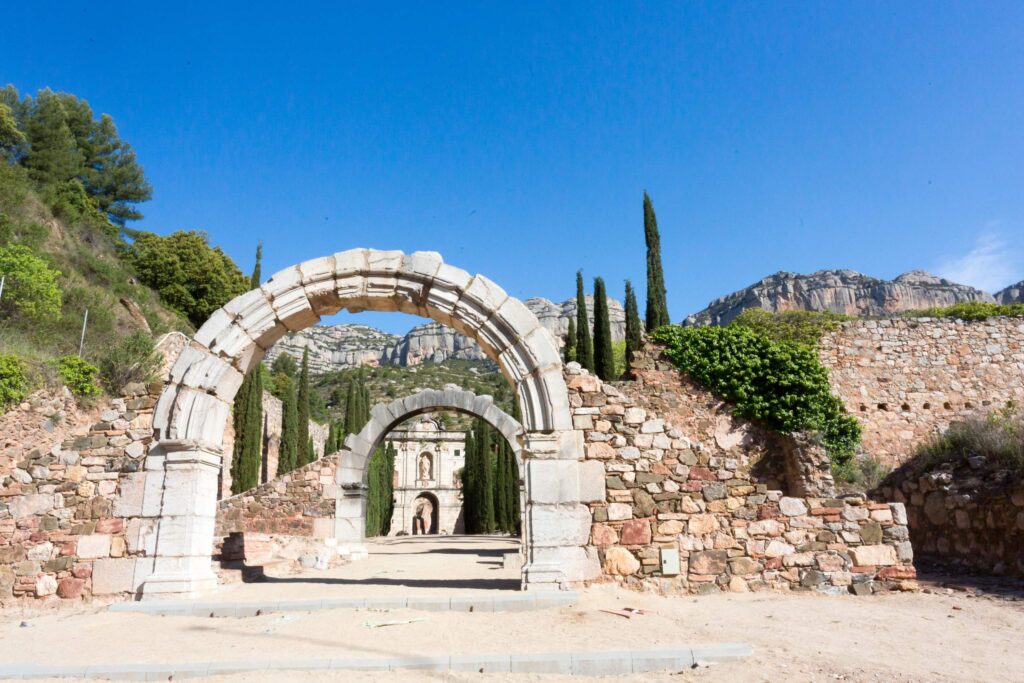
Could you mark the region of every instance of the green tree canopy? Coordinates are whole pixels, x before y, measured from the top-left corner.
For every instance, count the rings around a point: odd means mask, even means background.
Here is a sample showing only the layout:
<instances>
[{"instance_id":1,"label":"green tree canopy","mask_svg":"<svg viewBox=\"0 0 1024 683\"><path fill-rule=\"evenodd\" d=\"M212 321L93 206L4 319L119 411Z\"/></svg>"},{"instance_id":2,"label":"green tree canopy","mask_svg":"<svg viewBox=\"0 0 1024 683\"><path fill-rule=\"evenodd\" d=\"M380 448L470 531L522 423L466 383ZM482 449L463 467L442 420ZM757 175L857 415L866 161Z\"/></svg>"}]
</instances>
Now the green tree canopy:
<instances>
[{"instance_id":1,"label":"green tree canopy","mask_svg":"<svg viewBox=\"0 0 1024 683\"><path fill-rule=\"evenodd\" d=\"M125 256L135 268L143 282L157 291L166 304L182 312L198 328L212 313L236 296L248 290L249 279L243 276L236 264L218 247L211 247L204 232L179 231L167 236L138 231L129 231L133 241L126 247Z\"/></svg>"},{"instance_id":2,"label":"green tree canopy","mask_svg":"<svg viewBox=\"0 0 1024 683\"><path fill-rule=\"evenodd\" d=\"M643 202L645 239L647 250L647 289L646 328L649 333L662 326L670 323L668 311L660 245L660 235L653 206L648 194L644 191Z\"/></svg>"},{"instance_id":3,"label":"green tree canopy","mask_svg":"<svg viewBox=\"0 0 1024 683\"><path fill-rule=\"evenodd\" d=\"M576 278L576 287L577 291L576 300L576 328L577 338L575 348L576 360L583 368L594 372L594 352L590 329L590 324L583 284L582 271L577 271Z\"/></svg>"},{"instance_id":4,"label":"green tree canopy","mask_svg":"<svg viewBox=\"0 0 1024 683\"><path fill-rule=\"evenodd\" d=\"M595 309L594 320L594 365L596 374L603 380L610 381L616 377L614 354L613 352L605 283L601 277L596 277L594 281L594 305Z\"/></svg>"},{"instance_id":5,"label":"green tree canopy","mask_svg":"<svg viewBox=\"0 0 1024 683\"><path fill-rule=\"evenodd\" d=\"M642 322L639 318L636 294L628 278L625 282L625 362L627 371L630 360L642 343Z\"/></svg>"}]
</instances>

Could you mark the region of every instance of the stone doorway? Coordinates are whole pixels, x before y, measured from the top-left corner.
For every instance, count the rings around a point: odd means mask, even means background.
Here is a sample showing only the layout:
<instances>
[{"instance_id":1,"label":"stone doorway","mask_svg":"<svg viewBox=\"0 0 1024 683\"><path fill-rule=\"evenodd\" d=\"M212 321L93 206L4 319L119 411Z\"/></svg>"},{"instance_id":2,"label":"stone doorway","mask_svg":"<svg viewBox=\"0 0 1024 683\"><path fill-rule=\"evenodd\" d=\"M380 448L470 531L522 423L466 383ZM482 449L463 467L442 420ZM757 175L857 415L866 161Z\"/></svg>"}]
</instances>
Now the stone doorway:
<instances>
[{"instance_id":1,"label":"stone doorway","mask_svg":"<svg viewBox=\"0 0 1024 683\"><path fill-rule=\"evenodd\" d=\"M412 514L411 521L412 535L438 535L439 529L440 503L435 495L429 492L421 492L414 500L411 509Z\"/></svg>"}]
</instances>

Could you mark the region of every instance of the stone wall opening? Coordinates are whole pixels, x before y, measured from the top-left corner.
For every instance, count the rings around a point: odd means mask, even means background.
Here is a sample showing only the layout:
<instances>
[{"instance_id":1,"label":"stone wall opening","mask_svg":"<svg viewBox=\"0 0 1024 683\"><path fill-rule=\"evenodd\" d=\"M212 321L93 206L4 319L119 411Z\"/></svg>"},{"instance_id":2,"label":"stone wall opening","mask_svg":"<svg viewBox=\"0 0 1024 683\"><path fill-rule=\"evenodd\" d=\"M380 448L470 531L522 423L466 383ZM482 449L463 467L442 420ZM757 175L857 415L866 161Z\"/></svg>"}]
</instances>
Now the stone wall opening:
<instances>
[{"instance_id":1,"label":"stone wall opening","mask_svg":"<svg viewBox=\"0 0 1024 683\"><path fill-rule=\"evenodd\" d=\"M153 568L143 586L144 597L187 596L211 590L217 582L209 564L215 523L217 475L222 459L221 445L232 402L245 373L258 364L269 347L289 331L301 330L338 311L398 311L426 317L450 326L476 341L514 387L522 418L521 453L525 483L525 541L524 588L555 587L582 582L598 573L596 562L586 553L588 509L580 501L582 444L573 428L561 360L555 341L526 307L488 279L445 264L437 253L355 249L301 263L276 273L260 287L234 299L212 315L177 358L153 414L154 442L148 454L145 502L159 510ZM337 536L340 541L359 543L363 534L363 514L367 462L343 457L338 470ZM368 428L395 424L394 417L375 413ZM369 445L355 435L345 442L352 454Z\"/></svg>"}]
</instances>

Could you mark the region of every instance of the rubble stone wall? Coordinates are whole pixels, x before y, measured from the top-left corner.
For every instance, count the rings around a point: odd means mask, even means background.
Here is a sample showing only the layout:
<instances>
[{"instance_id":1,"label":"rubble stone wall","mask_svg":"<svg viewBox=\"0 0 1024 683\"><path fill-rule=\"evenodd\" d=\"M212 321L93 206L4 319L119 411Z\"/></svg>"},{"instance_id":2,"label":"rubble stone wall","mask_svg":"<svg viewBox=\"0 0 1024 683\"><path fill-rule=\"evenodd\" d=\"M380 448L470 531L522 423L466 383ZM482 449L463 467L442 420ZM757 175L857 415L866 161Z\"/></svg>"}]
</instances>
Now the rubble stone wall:
<instances>
[{"instance_id":1,"label":"rubble stone wall","mask_svg":"<svg viewBox=\"0 0 1024 683\"><path fill-rule=\"evenodd\" d=\"M946 463L931 471L916 473L898 471L886 479L878 489L878 495L905 503L911 537L916 554L920 559L940 564L957 566L984 573L1024 578L1024 482L1007 475L1006 471L977 462L973 468L969 461Z\"/></svg>"},{"instance_id":2,"label":"rubble stone wall","mask_svg":"<svg viewBox=\"0 0 1024 683\"><path fill-rule=\"evenodd\" d=\"M916 445L933 433L947 428L951 422L973 413L990 411L1011 402L1024 403L1024 319L999 317L978 321L966 321L946 318L928 319L857 320L843 323L840 328L822 336L819 357L829 372L832 389L843 401L848 413L856 416L863 426L862 444L867 453L889 464L899 464L912 454Z\"/></svg>"},{"instance_id":3,"label":"rubble stone wall","mask_svg":"<svg viewBox=\"0 0 1024 683\"><path fill-rule=\"evenodd\" d=\"M671 593L697 593L775 589L812 589L825 592L863 594L882 589L911 587L916 576L903 503L873 502L861 497L800 497L785 495L786 449L775 439L747 421L731 416L728 406L685 378L667 361L660 358L661 348L650 344L632 361L635 382L608 384L570 364L567 379L575 427L583 433L587 459L603 462L606 474L607 501L592 505L591 548L602 564L604 579L633 587Z\"/></svg>"}]
</instances>

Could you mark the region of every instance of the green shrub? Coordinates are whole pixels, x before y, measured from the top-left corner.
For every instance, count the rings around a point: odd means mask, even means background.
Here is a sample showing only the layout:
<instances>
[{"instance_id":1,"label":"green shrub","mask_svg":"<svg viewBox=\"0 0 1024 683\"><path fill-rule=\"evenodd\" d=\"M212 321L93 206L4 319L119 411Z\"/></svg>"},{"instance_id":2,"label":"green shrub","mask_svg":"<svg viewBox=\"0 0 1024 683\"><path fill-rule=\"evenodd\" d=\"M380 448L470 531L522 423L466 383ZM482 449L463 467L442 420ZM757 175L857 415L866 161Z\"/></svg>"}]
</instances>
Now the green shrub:
<instances>
[{"instance_id":1,"label":"green shrub","mask_svg":"<svg viewBox=\"0 0 1024 683\"><path fill-rule=\"evenodd\" d=\"M127 384L135 382L147 383L153 379L159 369L161 361L160 355L156 352L154 342L151 336L141 331L136 331L124 339L100 359L100 379L105 388L111 393L117 393Z\"/></svg>"},{"instance_id":2,"label":"green shrub","mask_svg":"<svg viewBox=\"0 0 1024 683\"><path fill-rule=\"evenodd\" d=\"M837 328L841 322L853 319L848 316L831 312L809 311L801 311L770 312L759 308L751 308L743 311L732 321L731 325L742 327L763 335L777 342L788 342L810 347L816 347L822 335Z\"/></svg>"},{"instance_id":3,"label":"green shrub","mask_svg":"<svg viewBox=\"0 0 1024 683\"><path fill-rule=\"evenodd\" d=\"M30 386L26 364L15 355L0 355L0 415L12 404L22 401L28 394Z\"/></svg>"},{"instance_id":4,"label":"green shrub","mask_svg":"<svg viewBox=\"0 0 1024 683\"><path fill-rule=\"evenodd\" d=\"M971 456L982 456L988 460L999 464L1017 473L1024 473L1024 411L1011 403L1001 410L995 411L985 416L972 416L951 424L945 432L934 436L919 448L912 463L916 469L926 470L944 462L959 461Z\"/></svg>"},{"instance_id":5,"label":"green shrub","mask_svg":"<svg viewBox=\"0 0 1024 683\"><path fill-rule=\"evenodd\" d=\"M870 491L879 485L892 470L892 468L877 460L867 455L860 455L835 468L834 472L837 482L852 484L865 491Z\"/></svg>"},{"instance_id":6,"label":"green shrub","mask_svg":"<svg viewBox=\"0 0 1024 683\"><path fill-rule=\"evenodd\" d=\"M1024 303L1001 304L982 302L966 302L946 307L932 308L908 313L908 317L945 317L966 320L983 320L988 318L1001 316L1014 317L1024 316Z\"/></svg>"},{"instance_id":7,"label":"green shrub","mask_svg":"<svg viewBox=\"0 0 1024 683\"><path fill-rule=\"evenodd\" d=\"M0 300L0 309L10 314L16 313L32 318L54 318L60 314L61 306L61 292L56 280L61 273L50 268L46 261L39 257L29 248L18 244L10 244L0 248L0 275L5 277L4 289Z\"/></svg>"},{"instance_id":8,"label":"green shrub","mask_svg":"<svg viewBox=\"0 0 1024 683\"><path fill-rule=\"evenodd\" d=\"M682 371L720 397L734 404L738 415L757 421L774 430L784 433L805 430L820 432L834 466L841 466L852 458L860 437L860 425L855 419L844 414L840 400L831 394L827 372L813 350L798 344L777 342L743 327L705 327L687 328L673 325L662 327L654 333L653 339L666 345L666 355Z\"/></svg>"},{"instance_id":9,"label":"green shrub","mask_svg":"<svg viewBox=\"0 0 1024 683\"><path fill-rule=\"evenodd\" d=\"M75 396L86 398L100 395L102 391L96 381L100 369L76 355L70 355L57 359L56 364L57 372L61 380L71 391Z\"/></svg>"}]
</instances>

